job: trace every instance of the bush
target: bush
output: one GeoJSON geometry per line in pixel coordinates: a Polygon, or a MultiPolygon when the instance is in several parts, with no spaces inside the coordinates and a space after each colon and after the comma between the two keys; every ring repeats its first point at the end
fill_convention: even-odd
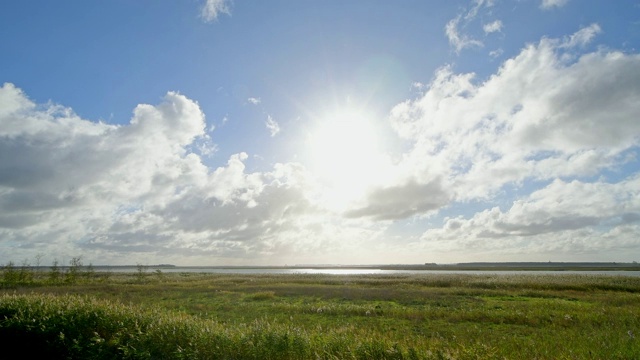
{"type": "Polygon", "coordinates": [[[32,283],[34,279],[34,275],[32,269],[29,265],[27,261],[24,261],[22,265],[18,269],[12,261],[8,263],[2,267],[2,284],[7,287],[12,287],[20,285],[26,285],[32,283]]]}

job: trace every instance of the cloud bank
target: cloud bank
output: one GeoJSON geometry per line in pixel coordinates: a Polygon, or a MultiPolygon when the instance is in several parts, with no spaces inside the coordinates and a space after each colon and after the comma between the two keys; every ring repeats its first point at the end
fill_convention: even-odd
{"type": "MultiPolygon", "coordinates": [[[[637,195],[639,180],[636,175],[611,184],[599,174],[626,166],[636,166],[640,139],[640,124],[637,120],[640,106],[640,56],[604,49],[580,55],[580,50],[600,32],[600,26],[593,24],[563,39],[542,39],[539,43],[526,46],[518,55],[506,61],[495,74],[481,82],[475,81],[475,74],[455,74],[450,67],[442,67],[420,97],[399,104],[392,110],[391,121],[398,135],[412,142],[413,146],[396,167],[409,178],[425,185],[441,178],[440,190],[430,192],[433,199],[450,199],[454,202],[489,201],[503,195],[507,187],[520,188],[531,182],[552,182],[523,200],[516,200],[508,211],[496,207],[480,212],[468,219],[460,217],[448,219],[442,227],[426,231],[421,238],[421,246],[460,251],[509,249],[520,252],[562,251],[566,252],[593,251],[621,246],[639,247],[637,195]]],[[[401,190],[392,196],[393,187],[379,190],[388,198],[411,200],[387,206],[381,200],[365,215],[384,217],[388,210],[401,215],[396,209],[421,209],[414,205],[414,199],[428,197],[418,192],[408,198],[401,190]]],[[[422,214],[446,206],[450,201],[443,201],[437,206],[415,211],[422,214]]],[[[370,201],[375,202],[379,195],[373,194],[370,201]]]]}
{"type": "Polygon", "coordinates": [[[594,24],[565,39],[542,39],[539,43],[527,46],[515,57],[506,61],[496,73],[483,82],[474,83],[474,74],[455,74],[450,67],[441,68],[422,96],[399,104],[391,112],[392,124],[398,135],[412,142],[414,147],[404,158],[399,168],[410,169],[419,181],[429,181],[435,176],[440,176],[448,183],[455,199],[460,201],[491,197],[506,184],[523,182],[528,179],[547,180],[559,177],[579,177],[595,175],[603,169],[619,165],[628,160],[625,153],[637,147],[640,125],[635,116],[640,110],[640,61],[640,56],[605,50],[580,55],[574,51],[593,33],[594,24]]]}
{"type": "Polygon", "coordinates": [[[295,236],[316,220],[303,216],[317,212],[307,197],[306,175],[303,168],[294,164],[278,164],[269,173],[246,173],[244,162],[248,154],[242,153],[231,156],[226,165],[215,169],[206,168],[198,154],[189,150],[194,142],[206,135],[204,117],[197,103],[176,92],[169,92],[159,105],[138,105],[128,125],[117,126],[83,120],[69,109],[56,105],[35,105],[22,91],[11,84],[5,84],[0,90],[0,226],[1,242],[15,247],[15,253],[37,250],[59,259],[81,252],[117,264],[118,257],[151,254],[166,258],[189,256],[209,256],[210,260],[224,258],[249,259],[270,254],[287,235],[295,236]]]}
{"type": "Polygon", "coordinates": [[[576,180],[569,182],[555,180],[547,186],[520,200],[516,200],[508,210],[503,211],[496,207],[477,213],[469,220],[461,217],[447,218],[442,228],[428,230],[422,235],[423,245],[447,251],[466,249],[481,249],[485,251],[552,256],[557,259],[558,254],[586,254],[592,256],[612,250],[634,252],[640,245],[640,183],[640,178],[636,175],[628,179],[614,184],[602,182],[586,183],[576,180]]]}

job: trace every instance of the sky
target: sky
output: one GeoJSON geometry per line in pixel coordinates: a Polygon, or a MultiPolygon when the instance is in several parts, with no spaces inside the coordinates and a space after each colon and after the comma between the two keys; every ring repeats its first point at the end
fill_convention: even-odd
{"type": "Polygon", "coordinates": [[[23,0],[1,2],[0,8],[0,263],[66,263],[79,256],[85,264],[268,265],[323,264],[406,264],[493,261],[640,261],[640,0],[570,0],[321,0],[181,0],[45,1],[23,0]]]}

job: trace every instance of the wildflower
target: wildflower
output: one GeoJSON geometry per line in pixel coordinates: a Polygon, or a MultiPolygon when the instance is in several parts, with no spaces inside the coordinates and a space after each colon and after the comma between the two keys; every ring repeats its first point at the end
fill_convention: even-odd
{"type": "Polygon", "coordinates": [[[635,337],[634,333],[630,330],[629,329],[628,334],[630,338],[630,339],[634,339],[635,337]]]}

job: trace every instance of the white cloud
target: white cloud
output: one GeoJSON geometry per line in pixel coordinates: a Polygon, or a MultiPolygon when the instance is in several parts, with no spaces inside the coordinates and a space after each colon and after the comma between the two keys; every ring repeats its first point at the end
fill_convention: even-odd
{"type": "Polygon", "coordinates": [[[0,185],[15,189],[25,188],[41,191],[53,191],[57,197],[63,194],[112,199],[141,195],[150,185],[151,177],[158,168],[165,167],[166,173],[174,173],[174,167],[191,158],[185,152],[185,146],[204,134],[204,118],[197,104],[179,94],[171,92],[166,95],[163,103],[155,107],[148,105],[138,105],[128,126],[118,126],[96,123],[80,119],[69,109],[51,105],[40,111],[20,91],[10,84],[5,84],[0,95],[4,99],[20,99],[24,106],[5,113],[0,118],[0,146],[4,155],[0,163],[2,175],[0,185]],[[105,183],[100,179],[109,176],[110,183],[105,183]]]}
{"type": "Polygon", "coordinates": [[[590,42],[591,42],[594,37],[602,31],[600,26],[594,23],[587,27],[581,29],[577,32],[573,34],[567,39],[565,41],[563,45],[565,47],[572,48],[578,46],[584,46],[590,42]]]}
{"type": "Polygon", "coordinates": [[[173,257],[181,261],[197,256],[244,259],[259,257],[276,243],[295,251],[297,247],[284,240],[296,241],[303,227],[310,226],[322,232],[322,223],[314,214],[319,212],[309,191],[313,187],[303,167],[292,164],[276,165],[273,172],[246,173],[244,162],[248,156],[244,152],[231,156],[227,164],[213,170],[204,165],[199,156],[189,150],[206,137],[204,117],[197,103],[177,93],[169,92],[160,105],[138,105],[128,125],[111,125],[79,119],[70,109],[55,105],[37,106],[12,84],[5,84],[0,90],[0,104],[4,105],[0,114],[0,238],[6,250],[2,261],[33,257],[34,249],[60,259],[81,253],[100,262],[135,263],[138,256],[173,257]]]}
{"type": "Polygon", "coordinates": [[[558,8],[564,6],[570,0],[542,0],[540,7],[545,10],[550,9],[556,7],[558,8]]]}
{"type": "Polygon", "coordinates": [[[230,6],[230,0],[206,0],[206,1],[201,10],[201,15],[204,20],[208,22],[216,20],[220,14],[224,14],[231,15],[230,6]]]}
{"type": "Polygon", "coordinates": [[[247,99],[248,102],[254,105],[260,104],[261,103],[261,99],[259,98],[251,97],[247,99]]]}
{"type": "Polygon", "coordinates": [[[578,181],[567,182],[558,180],[520,200],[516,200],[508,211],[502,211],[497,207],[479,212],[469,219],[459,217],[446,219],[443,227],[426,231],[422,237],[423,245],[437,247],[450,250],[475,249],[521,253],[532,252],[538,254],[560,251],[564,254],[593,253],[609,250],[615,247],[639,248],[640,244],[640,200],[640,179],[637,175],[621,182],[613,184],[604,182],[586,183],[578,181]]]}
{"type": "Polygon", "coordinates": [[[483,28],[484,32],[488,34],[491,33],[495,32],[499,32],[502,30],[503,24],[500,20],[496,20],[492,22],[484,25],[483,28]]]}
{"type": "Polygon", "coordinates": [[[277,135],[280,131],[281,130],[279,124],[269,115],[268,114],[266,122],[265,120],[265,125],[270,132],[271,137],[273,137],[277,135]]]}
{"type": "MultiPolygon", "coordinates": [[[[87,262],[120,264],[170,262],[180,263],[271,264],[290,261],[315,262],[326,255],[343,262],[359,261],[351,255],[366,242],[379,238],[386,226],[368,223],[365,227],[359,219],[345,219],[322,208],[320,188],[301,164],[276,164],[270,172],[247,172],[245,161],[249,158],[245,152],[231,155],[226,164],[214,169],[207,167],[198,155],[190,150],[208,136],[203,115],[197,103],[177,93],[169,92],[159,105],[138,105],[128,125],[111,125],[84,120],[75,115],[71,109],[56,105],[36,105],[12,84],[5,84],[0,90],[0,183],[0,245],[4,250],[0,256],[0,262],[32,258],[38,253],[48,254],[42,262],[61,261],[81,253],[87,262]]],[[[372,254],[364,249],[362,256],[372,254]]]]}
{"type": "Polygon", "coordinates": [[[352,209],[346,212],[345,216],[354,218],[361,217],[366,217],[376,220],[394,220],[406,218],[418,214],[422,214],[437,210],[450,202],[450,196],[443,188],[441,183],[437,179],[425,184],[418,183],[414,180],[410,180],[404,184],[375,189],[368,194],[367,198],[367,202],[364,206],[352,209]]]}
{"type": "MultiPolygon", "coordinates": [[[[82,253],[95,262],[136,263],[141,255],[167,262],[227,263],[272,262],[296,258],[300,262],[314,262],[318,253],[345,262],[358,262],[352,254],[389,254],[394,246],[384,232],[394,220],[431,216],[452,203],[495,199],[506,187],[515,186],[524,192],[529,182],[549,184],[541,189],[512,202],[509,208],[496,207],[468,215],[446,219],[443,226],[430,229],[405,252],[414,254],[431,250],[550,254],[605,252],[616,248],[638,250],[640,229],[640,180],[636,174],[611,184],[601,172],[630,164],[640,149],[640,102],[640,55],[602,49],[584,54],[586,47],[601,30],[596,23],[560,40],[544,38],[504,62],[493,76],[478,82],[474,74],[456,74],[450,66],[439,69],[429,84],[416,83],[417,97],[397,105],[390,113],[391,125],[409,148],[393,164],[385,162],[384,177],[339,215],[323,208],[323,189],[301,164],[277,164],[270,171],[248,172],[246,152],[233,155],[216,169],[207,167],[199,156],[216,149],[198,104],[179,93],[169,92],[158,105],[138,105],[127,124],[115,125],[81,119],[71,109],[53,104],[36,104],[11,83],[0,87],[0,243],[4,250],[0,262],[28,258],[41,251],[59,259],[82,253]]],[[[265,125],[273,137],[280,131],[278,123],[268,114],[265,125]]],[[[476,9],[491,3],[476,1],[476,9]]]]}
{"type": "Polygon", "coordinates": [[[464,201],[493,198],[506,185],[518,185],[527,180],[550,180],[560,177],[571,178],[597,175],[604,169],[613,169],[631,160],[624,154],[640,147],[640,124],[637,120],[640,105],[640,56],[611,51],[600,51],[579,55],[566,56],[568,52],[575,52],[584,42],[574,40],[591,31],[583,29],[565,40],[544,39],[523,49],[520,54],[504,62],[496,74],[481,83],[474,82],[474,74],[454,74],[449,66],[440,69],[433,80],[417,99],[399,104],[391,111],[391,124],[400,136],[412,142],[413,146],[395,166],[393,180],[370,194],[365,207],[357,208],[348,214],[384,219],[395,213],[400,217],[423,213],[428,214],[452,201],[464,201]],[[431,184],[434,179],[440,179],[439,191],[432,191],[438,201],[431,202],[423,193],[420,200],[410,197],[397,196],[394,203],[386,202],[384,194],[411,181],[421,184],[431,184]],[[421,201],[428,202],[434,206],[415,205],[421,201]],[[396,209],[416,209],[406,213],[396,209]]]}
{"type": "Polygon", "coordinates": [[[492,0],[474,0],[471,2],[475,5],[466,13],[465,18],[466,20],[470,20],[476,17],[479,11],[483,8],[490,8],[494,6],[496,1],[492,0]]]}
{"type": "MultiPolygon", "coordinates": [[[[481,41],[473,38],[473,37],[466,33],[464,29],[475,20],[481,10],[493,7],[494,5],[494,1],[488,0],[474,0],[472,2],[473,6],[467,11],[460,14],[446,24],[445,29],[445,34],[451,46],[453,46],[456,52],[457,53],[466,48],[477,47],[481,47],[485,45],[481,41]]],[[[492,23],[488,24],[483,27],[485,33],[500,31],[502,24],[498,19],[492,23]]]]}
{"type": "Polygon", "coordinates": [[[460,16],[456,18],[449,21],[445,27],[445,33],[450,43],[454,48],[457,53],[466,48],[473,47],[482,47],[483,43],[480,41],[472,38],[465,34],[461,33],[459,29],[461,17],[460,16]]]}

